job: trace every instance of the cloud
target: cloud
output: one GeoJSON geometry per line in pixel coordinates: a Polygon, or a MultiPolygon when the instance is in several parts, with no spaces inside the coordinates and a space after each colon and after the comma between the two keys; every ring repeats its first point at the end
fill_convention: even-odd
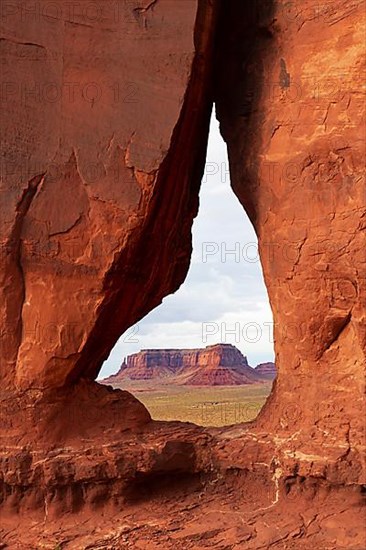
{"type": "Polygon", "coordinates": [[[200,194],[200,209],[193,226],[193,252],[191,265],[186,281],[174,295],[166,297],[161,305],[147,315],[144,319],[122,336],[104,365],[101,376],[105,376],[117,370],[124,357],[143,348],[199,347],[223,341],[237,345],[253,365],[263,361],[274,360],[271,330],[272,317],[257,251],[257,238],[250,222],[229,184],[228,165],[226,147],[219,133],[217,121],[213,118],[211,128],[206,169],[200,194]],[[217,332],[207,335],[208,328],[217,332]]]}

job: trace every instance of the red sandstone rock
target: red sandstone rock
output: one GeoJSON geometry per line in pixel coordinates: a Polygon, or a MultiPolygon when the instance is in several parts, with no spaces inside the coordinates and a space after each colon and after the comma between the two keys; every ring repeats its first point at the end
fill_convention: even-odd
{"type": "Polygon", "coordinates": [[[272,393],[257,422],[257,427],[276,432],[280,438],[295,437],[296,455],[308,473],[315,456],[323,458],[324,462],[339,460],[339,469],[348,468],[348,480],[365,480],[365,370],[366,366],[365,305],[366,258],[364,232],[366,211],[364,165],[365,136],[363,130],[365,107],[363,86],[365,13],[360,3],[349,4],[343,0],[336,0],[322,6],[314,0],[292,2],[288,10],[282,2],[248,3],[235,1],[228,4],[222,24],[217,66],[216,106],[223,136],[227,143],[233,189],[253,222],[258,238],[263,271],[274,318],[275,360],[278,372],[272,393]]]}
{"type": "Polygon", "coordinates": [[[123,363],[118,373],[104,380],[105,384],[122,381],[126,379],[135,380],[160,380],[171,384],[198,385],[230,385],[251,384],[262,380],[248,364],[247,360],[236,347],[229,344],[208,345],[205,349],[157,349],[145,350],[127,357],[123,363]]]}
{"type": "Polygon", "coordinates": [[[365,254],[364,235],[365,199],[364,168],[364,2],[339,0],[321,4],[317,0],[225,2],[218,21],[217,56],[213,62],[212,41],[219,2],[207,0],[96,1],[96,15],[85,12],[84,3],[52,2],[40,0],[31,14],[28,2],[1,2],[2,95],[0,213],[0,309],[1,331],[0,368],[0,459],[1,544],[19,548],[60,543],[65,548],[106,546],[94,528],[100,525],[101,507],[116,513],[104,532],[110,547],[122,547],[130,541],[136,548],[188,548],[227,545],[245,550],[267,547],[365,549],[361,483],[365,483],[365,254]],[[229,152],[232,186],[250,217],[258,234],[263,270],[274,317],[277,376],[272,394],[258,420],[246,426],[208,432],[192,426],[150,422],[145,408],[127,394],[103,388],[92,382],[119,335],[182,284],[190,261],[192,218],[196,215],[213,96],[229,152]],[[215,68],[213,94],[209,76],[215,68]]]}
{"type": "Polygon", "coordinates": [[[259,364],[255,367],[255,371],[257,375],[259,375],[264,378],[269,379],[273,379],[276,377],[277,373],[276,367],[274,363],[272,362],[268,362],[259,364]]]}
{"type": "Polygon", "coordinates": [[[183,369],[196,366],[199,354],[203,350],[195,349],[146,349],[127,357],[122,364],[118,373],[107,378],[104,382],[110,382],[122,380],[126,378],[133,380],[147,380],[157,378],[171,378],[183,369]]]}
{"type": "Polygon", "coordinates": [[[219,345],[208,346],[198,354],[197,363],[181,373],[177,377],[177,382],[187,385],[199,385],[206,386],[252,384],[259,381],[253,369],[248,364],[247,360],[237,348],[229,344],[217,344],[219,345]]]}
{"type": "Polygon", "coordinates": [[[191,226],[198,207],[198,191],[204,163],[212,101],[209,89],[215,13],[215,2],[194,0],[153,2],[147,10],[140,0],[94,1],[95,16],[78,3],[60,7],[59,16],[51,19],[49,1],[42,0],[36,4],[41,15],[31,15],[22,3],[2,12],[2,36],[0,47],[4,61],[1,74],[6,108],[2,112],[1,216],[1,248],[0,279],[3,283],[0,307],[3,343],[0,350],[2,386],[26,389],[62,387],[83,378],[94,379],[120,334],[162,301],[163,297],[180,287],[188,270],[191,252],[191,226]]]}

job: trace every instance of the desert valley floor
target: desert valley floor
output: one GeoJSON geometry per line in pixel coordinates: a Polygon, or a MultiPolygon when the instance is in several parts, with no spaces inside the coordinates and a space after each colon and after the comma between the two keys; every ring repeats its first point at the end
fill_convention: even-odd
{"type": "Polygon", "coordinates": [[[126,381],[122,383],[114,383],[114,387],[128,390],[145,405],[154,420],[178,420],[184,422],[190,422],[204,426],[213,426],[217,427],[245,422],[254,420],[264,404],[272,386],[272,382],[268,381],[257,384],[234,386],[177,386],[166,384],[159,384],[155,381],[126,381]]]}

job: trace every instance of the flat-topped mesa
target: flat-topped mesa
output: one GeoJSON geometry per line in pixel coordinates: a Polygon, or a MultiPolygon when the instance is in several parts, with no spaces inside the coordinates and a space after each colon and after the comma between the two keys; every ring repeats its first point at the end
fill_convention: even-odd
{"type": "Polygon", "coordinates": [[[134,368],[142,364],[147,368],[153,367],[157,365],[168,368],[174,369],[178,369],[191,363],[196,360],[200,349],[147,349],[127,357],[127,362],[126,364],[128,368],[134,368]]]}
{"type": "Polygon", "coordinates": [[[264,363],[258,364],[255,368],[256,373],[264,378],[269,379],[273,379],[277,376],[277,371],[275,363],[271,362],[266,362],[264,363]]]}
{"type": "Polygon", "coordinates": [[[183,368],[191,366],[196,364],[200,349],[146,349],[129,356],[124,360],[117,374],[110,377],[105,381],[112,382],[127,378],[135,380],[144,380],[171,375],[178,372],[183,368]]]}
{"type": "Polygon", "coordinates": [[[249,365],[246,357],[234,346],[230,344],[214,344],[205,348],[183,349],[146,349],[127,357],[117,374],[108,378],[104,382],[116,382],[127,379],[134,380],[147,380],[160,378],[169,378],[170,383],[193,385],[237,385],[257,382],[260,378],[249,365]]]}
{"type": "Polygon", "coordinates": [[[203,365],[222,366],[229,366],[233,368],[244,366],[249,366],[246,355],[245,357],[238,348],[231,344],[221,344],[209,345],[203,351],[202,349],[199,358],[199,364],[203,365]]]}
{"type": "Polygon", "coordinates": [[[254,371],[249,365],[246,357],[234,346],[230,344],[217,344],[205,347],[198,355],[196,367],[195,365],[180,374],[177,378],[177,382],[186,385],[207,386],[252,384],[258,382],[259,378],[254,371]]]}

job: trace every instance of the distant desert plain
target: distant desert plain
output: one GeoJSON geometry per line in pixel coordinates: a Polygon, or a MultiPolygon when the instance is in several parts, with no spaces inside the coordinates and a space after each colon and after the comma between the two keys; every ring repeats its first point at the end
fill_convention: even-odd
{"type": "Polygon", "coordinates": [[[191,422],[198,425],[220,427],[254,420],[263,406],[271,390],[276,371],[274,363],[265,363],[253,368],[249,366],[247,359],[235,346],[228,344],[217,344],[203,349],[169,350],[144,350],[128,357],[124,360],[118,373],[104,380],[105,383],[130,392],[145,405],[154,420],[191,422]]]}

